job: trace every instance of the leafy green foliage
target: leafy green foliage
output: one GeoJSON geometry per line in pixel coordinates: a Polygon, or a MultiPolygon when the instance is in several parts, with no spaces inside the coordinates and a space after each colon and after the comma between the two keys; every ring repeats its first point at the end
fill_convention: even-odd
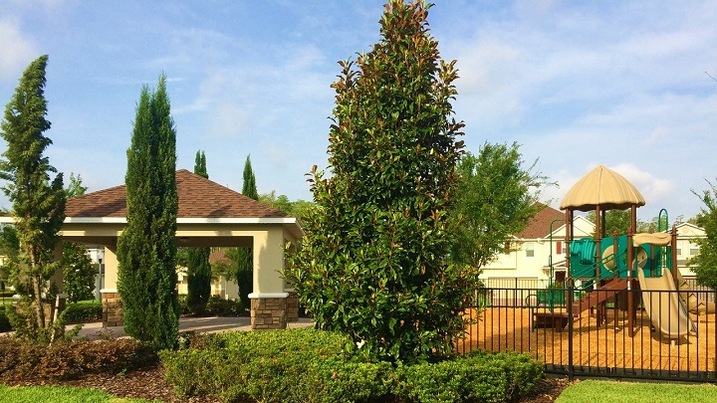
{"type": "Polygon", "coordinates": [[[432,364],[422,364],[401,367],[396,371],[397,385],[395,395],[403,399],[423,403],[478,402],[499,402],[516,401],[530,392],[543,374],[543,367],[541,363],[531,359],[526,355],[514,353],[487,353],[478,351],[467,356],[432,364]]]}
{"type": "Polygon", "coordinates": [[[102,320],[102,302],[98,300],[89,300],[87,301],[81,301],[68,304],[61,314],[64,323],[71,324],[81,323],[98,322],[102,320]]]}
{"type": "Polygon", "coordinates": [[[240,301],[224,299],[217,295],[213,295],[208,300],[206,308],[206,312],[208,316],[231,317],[241,316],[244,312],[244,307],[240,301]]]}
{"type": "Polygon", "coordinates": [[[477,157],[469,153],[462,156],[457,168],[459,181],[451,214],[453,219],[457,222],[456,229],[452,236],[451,259],[455,264],[466,265],[476,270],[488,263],[499,253],[503,252],[505,241],[525,228],[528,222],[543,206],[538,204],[540,188],[546,184],[546,178],[539,173],[533,172],[535,163],[524,169],[518,144],[492,144],[486,143],[481,148],[477,157]]]}
{"type": "Polygon", "coordinates": [[[82,179],[80,175],[75,176],[74,173],[70,173],[68,186],[65,190],[67,198],[77,197],[85,194],[88,188],[82,184],[82,179]]]}
{"type": "Polygon", "coordinates": [[[300,222],[304,222],[309,216],[313,214],[317,206],[313,201],[299,200],[292,201],[285,195],[276,196],[275,190],[269,193],[265,193],[260,195],[258,200],[262,203],[284,212],[299,219],[300,222]]]}
{"type": "Polygon", "coordinates": [[[73,302],[92,299],[94,298],[95,277],[98,271],[97,266],[93,265],[88,255],[84,244],[69,242],[63,244],[63,254],[61,263],[63,268],[63,280],[64,290],[68,297],[68,301],[73,302]]]}
{"type": "Polygon", "coordinates": [[[53,251],[59,240],[58,233],[64,220],[66,199],[63,187],[63,176],[59,172],[51,182],[49,173],[55,173],[56,169],[50,165],[48,157],[43,154],[52,141],[42,133],[50,128],[50,123],[45,117],[47,113],[47,103],[44,97],[45,74],[48,57],[43,55],[31,63],[24,72],[11,100],[6,107],[3,121],[0,126],[3,138],[7,143],[7,148],[0,163],[0,178],[7,182],[3,190],[12,204],[20,250],[13,265],[17,270],[16,282],[18,291],[31,298],[31,310],[26,312],[36,323],[37,328],[47,329],[52,326],[52,317],[46,317],[44,307],[55,295],[48,286],[48,281],[58,268],[57,263],[53,262],[53,251]]]}
{"type": "Polygon", "coordinates": [[[712,288],[717,290],[717,185],[707,180],[709,188],[701,193],[695,193],[703,202],[704,206],[697,218],[697,222],[705,231],[705,238],[697,239],[696,242],[700,249],[700,253],[691,259],[690,264],[695,272],[698,283],[712,288]]]}
{"type": "Polygon", "coordinates": [[[472,353],[466,357],[456,357],[433,364],[401,365],[396,366],[384,361],[365,361],[358,355],[346,355],[341,352],[343,346],[352,342],[341,334],[308,329],[281,331],[224,333],[190,338],[188,348],[180,351],[165,351],[159,354],[169,382],[184,396],[200,396],[213,394],[226,401],[299,402],[360,402],[383,401],[424,402],[512,401],[526,395],[542,376],[542,364],[524,355],[512,353],[472,353]]]}
{"type": "Polygon", "coordinates": [[[451,352],[454,340],[463,335],[463,322],[459,314],[467,305],[474,277],[461,268],[447,263],[451,225],[448,214],[455,183],[455,167],[463,144],[455,141],[464,125],[453,120],[451,101],[456,94],[454,62],[446,63],[440,59],[437,43],[429,34],[427,20],[428,6],[423,3],[391,0],[381,20],[381,39],[370,52],[359,56],[357,62],[341,62],[342,72],[333,86],[336,96],[328,148],[331,177],[327,178],[314,167],[310,181],[317,209],[303,224],[306,234],[296,252],[288,260],[287,280],[294,285],[301,302],[314,317],[318,328],[343,332],[374,356],[393,361],[423,360],[451,352]]]}
{"type": "MultiPolygon", "coordinates": [[[[611,236],[614,234],[625,234],[629,231],[631,224],[631,214],[630,210],[609,210],[605,212],[605,232],[606,236],[611,236]]],[[[651,233],[657,231],[657,217],[656,217],[649,221],[636,220],[636,233],[651,233]]],[[[594,210],[587,213],[586,218],[593,223],[596,223],[594,210]]]]}
{"type": "Polygon", "coordinates": [[[127,201],[127,225],[118,241],[117,257],[119,262],[118,289],[122,299],[123,316],[126,333],[140,340],[152,343],[156,348],[173,348],[177,342],[179,308],[177,300],[176,247],[174,239],[178,204],[177,188],[175,175],[176,155],[176,134],[173,121],[170,115],[170,104],[166,91],[166,76],[160,75],[156,92],[151,92],[147,86],[143,87],[137,109],[133,134],[130,147],[127,152],[128,165],[126,177],[127,201]]]}

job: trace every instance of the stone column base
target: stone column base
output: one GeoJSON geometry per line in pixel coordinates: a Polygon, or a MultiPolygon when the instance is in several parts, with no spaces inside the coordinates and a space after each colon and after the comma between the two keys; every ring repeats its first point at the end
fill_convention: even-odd
{"type": "Polygon", "coordinates": [[[287,293],[264,294],[256,293],[252,293],[248,295],[251,300],[251,330],[278,329],[285,329],[287,326],[287,293]]]}
{"type": "Polygon", "coordinates": [[[292,322],[298,322],[299,318],[299,296],[297,292],[291,291],[287,291],[289,295],[288,295],[286,304],[287,306],[287,322],[291,323],[292,322]]]}
{"type": "Polygon", "coordinates": [[[123,324],[123,316],[121,300],[119,293],[114,290],[101,290],[103,312],[102,317],[103,327],[122,326],[123,324]]]}

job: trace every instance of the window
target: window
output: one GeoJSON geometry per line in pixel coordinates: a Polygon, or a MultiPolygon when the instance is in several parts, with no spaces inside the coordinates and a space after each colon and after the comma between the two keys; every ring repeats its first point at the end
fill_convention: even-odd
{"type": "Polygon", "coordinates": [[[555,253],[557,254],[561,254],[563,253],[562,248],[562,243],[561,241],[557,241],[556,244],[555,253]]]}
{"type": "Polygon", "coordinates": [[[526,257],[531,257],[531,258],[535,256],[534,243],[530,242],[529,242],[525,244],[526,257]]]}
{"type": "Polygon", "coordinates": [[[677,256],[682,256],[682,249],[678,247],[677,249],[676,247],[676,252],[677,256]]]}
{"type": "Polygon", "coordinates": [[[699,255],[699,251],[700,251],[699,247],[692,245],[691,244],[689,252],[689,256],[694,256],[699,255]]]}

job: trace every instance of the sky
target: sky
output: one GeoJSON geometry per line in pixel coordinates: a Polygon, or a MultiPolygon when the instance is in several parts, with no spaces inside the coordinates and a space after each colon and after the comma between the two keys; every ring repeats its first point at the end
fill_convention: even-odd
{"type": "MultiPolygon", "coordinates": [[[[259,193],[285,194],[292,200],[312,198],[305,175],[313,165],[326,168],[329,126],[335,95],[330,86],[340,72],[337,62],[370,50],[380,39],[378,22],[383,11],[384,0],[148,1],[0,0],[0,105],[7,105],[27,64],[44,53],[49,55],[45,92],[51,129],[45,133],[54,143],[45,150],[51,164],[66,175],[79,174],[90,192],[123,184],[137,101],[143,84],[153,88],[164,71],[177,133],[177,168],[193,169],[195,152],[204,150],[210,179],[241,192],[244,161],[250,154],[259,193]]],[[[442,59],[457,60],[460,78],[455,82],[459,94],[453,104],[457,119],[465,121],[465,149],[476,154],[484,143],[519,143],[526,168],[536,161],[535,169],[559,185],[542,190],[541,199],[557,208],[563,196],[580,177],[602,164],[630,179],[648,203],[637,211],[639,219],[649,220],[665,207],[671,221],[696,215],[703,206],[696,194],[709,188],[707,181],[717,182],[717,80],[717,8],[717,1],[642,1],[612,2],[436,0],[428,16],[432,36],[438,41],[442,59]]],[[[11,207],[3,198],[0,207],[11,207]]]]}

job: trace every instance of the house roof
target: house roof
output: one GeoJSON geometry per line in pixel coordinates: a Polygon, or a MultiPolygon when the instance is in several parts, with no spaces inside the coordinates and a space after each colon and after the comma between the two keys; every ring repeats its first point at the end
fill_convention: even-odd
{"type": "MultiPolygon", "coordinates": [[[[286,213],[270,207],[185,169],[176,171],[178,202],[178,218],[280,218],[287,217],[286,213]]],[[[73,198],[67,200],[65,213],[67,218],[123,218],[127,216],[126,197],[126,185],[121,185],[73,198]]]]}
{"type": "Polygon", "coordinates": [[[560,210],[592,211],[599,205],[605,210],[615,209],[624,210],[634,206],[645,206],[645,200],[633,184],[619,174],[604,166],[600,165],[581,178],[567,193],[561,203],[560,210]]]}
{"type": "MultiPolygon", "coordinates": [[[[529,221],[525,228],[515,236],[518,238],[525,239],[539,239],[548,237],[550,233],[550,223],[555,220],[564,219],[565,217],[564,213],[557,210],[546,205],[542,205],[543,208],[533,217],[529,221]]],[[[558,228],[557,227],[552,229],[553,231],[558,228]]]]}

